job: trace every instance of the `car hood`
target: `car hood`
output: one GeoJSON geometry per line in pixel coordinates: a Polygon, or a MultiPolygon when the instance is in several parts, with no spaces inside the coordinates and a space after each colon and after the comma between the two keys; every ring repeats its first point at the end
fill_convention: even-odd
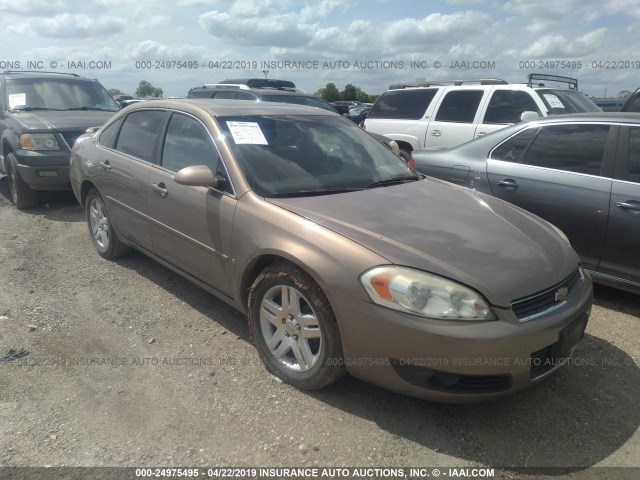
{"type": "Polygon", "coordinates": [[[572,249],[547,222],[496,198],[433,179],[406,184],[333,195],[268,200],[277,205],[334,231],[371,250],[394,264],[409,266],[457,280],[479,291],[495,306],[508,307],[513,300],[533,294],[559,283],[577,269],[578,257],[572,249]]]}
{"type": "Polygon", "coordinates": [[[14,119],[22,124],[29,130],[52,130],[72,131],[85,130],[91,127],[103,125],[108,120],[117,112],[113,111],[80,111],[36,111],[18,112],[12,113],[14,119]]]}

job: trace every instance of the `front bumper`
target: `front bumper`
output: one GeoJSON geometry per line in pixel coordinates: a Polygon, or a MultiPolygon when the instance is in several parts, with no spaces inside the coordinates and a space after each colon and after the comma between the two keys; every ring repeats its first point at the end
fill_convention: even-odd
{"type": "Polygon", "coordinates": [[[33,189],[38,190],[66,190],[71,188],[69,176],[69,152],[61,151],[45,152],[38,152],[23,150],[17,150],[14,154],[17,161],[17,168],[21,178],[27,184],[33,189]]]}
{"type": "Polygon", "coordinates": [[[434,320],[406,314],[332,292],[328,294],[337,317],[343,344],[345,365],[351,374],[364,380],[404,394],[435,401],[459,403],[495,398],[525,389],[560,368],[572,354],[578,341],[582,338],[589,317],[592,300],[592,286],[590,277],[585,276],[585,280],[564,307],[545,316],[526,322],[520,322],[510,309],[493,309],[499,319],[487,322],[434,320]]]}

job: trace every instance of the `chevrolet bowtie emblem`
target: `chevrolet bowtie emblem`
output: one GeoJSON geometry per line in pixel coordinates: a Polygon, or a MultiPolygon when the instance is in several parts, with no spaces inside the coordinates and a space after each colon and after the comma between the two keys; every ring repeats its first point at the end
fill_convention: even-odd
{"type": "Polygon", "coordinates": [[[558,302],[563,300],[567,297],[568,293],[568,288],[566,287],[560,287],[555,293],[555,301],[558,302]]]}

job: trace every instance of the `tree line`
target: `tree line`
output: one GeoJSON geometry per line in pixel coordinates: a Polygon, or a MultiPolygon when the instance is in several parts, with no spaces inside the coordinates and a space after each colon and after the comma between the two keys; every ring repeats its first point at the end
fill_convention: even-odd
{"type": "MultiPolygon", "coordinates": [[[[158,87],[154,87],[151,83],[145,80],[141,80],[135,92],[135,97],[157,97],[159,98],[163,97],[163,89],[158,87]]],[[[107,90],[113,97],[126,94],[117,88],[112,88],[107,90]]]]}
{"type": "MultiPolygon", "coordinates": [[[[340,92],[334,83],[327,83],[325,87],[319,89],[314,94],[329,102],[344,100],[354,100],[366,103],[373,103],[380,95],[369,95],[360,88],[350,83],[346,85],[340,92]]],[[[141,80],[135,93],[135,97],[163,97],[163,89],[158,87],[153,86],[149,81],[141,80]]],[[[114,96],[125,94],[117,88],[110,88],[109,93],[114,96]]]]}
{"type": "Polygon", "coordinates": [[[342,91],[339,91],[334,83],[327,83],[325,87],[319,89],[314,94],[329,102],[337,101],[344,100],[342,101],[356,100],[365,103],[374,103],[380,95],[369,95],[360,88],[350,83],[346,85],[342,91]]]}

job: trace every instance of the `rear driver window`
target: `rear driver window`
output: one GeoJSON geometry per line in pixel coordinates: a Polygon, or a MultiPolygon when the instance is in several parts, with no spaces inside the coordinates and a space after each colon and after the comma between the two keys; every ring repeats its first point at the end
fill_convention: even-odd
{"type": "Polygon", "coordinates": [[[411,90],[394,90],[384,93],[373,106],[368,118],[405,119],[410,119],[414,120],[422,118],[436,93],[438,89],[413,89],[411,90]]]}
{"type": "Polygon", "coordinates": [[[149,162],[153,162],[153,152],[160,127],[166,115],[165,111],[155,110],[144,110],[130,113],[126,118],[118,137],[116,149],[119,151],[149,162]]]}
{"type": "Polygon", "coordinates": [[[446,94],[439,108],[435,118],[435,121],[465,123],[473,123],[477,110],[484,93],[483,91],[473,90],[471,91],[452,91],[446,94]]]}
{"type": "Polygon", "coordinates": [[[117,139],[117,134],[122,123],[124,116],[114,122],[106,128],[103,131],[100,135],[99,140],[99,144],[105,147],[113,149],[115,146],[117,139]]]}
{"type": "Polygon", "coordinates": [[[523,154],[539,130],[536,128],[529,128],[507,140],[502,144],[495,148],[491,154],[491,158],[497,160],[519,163],[523,154]]]}

